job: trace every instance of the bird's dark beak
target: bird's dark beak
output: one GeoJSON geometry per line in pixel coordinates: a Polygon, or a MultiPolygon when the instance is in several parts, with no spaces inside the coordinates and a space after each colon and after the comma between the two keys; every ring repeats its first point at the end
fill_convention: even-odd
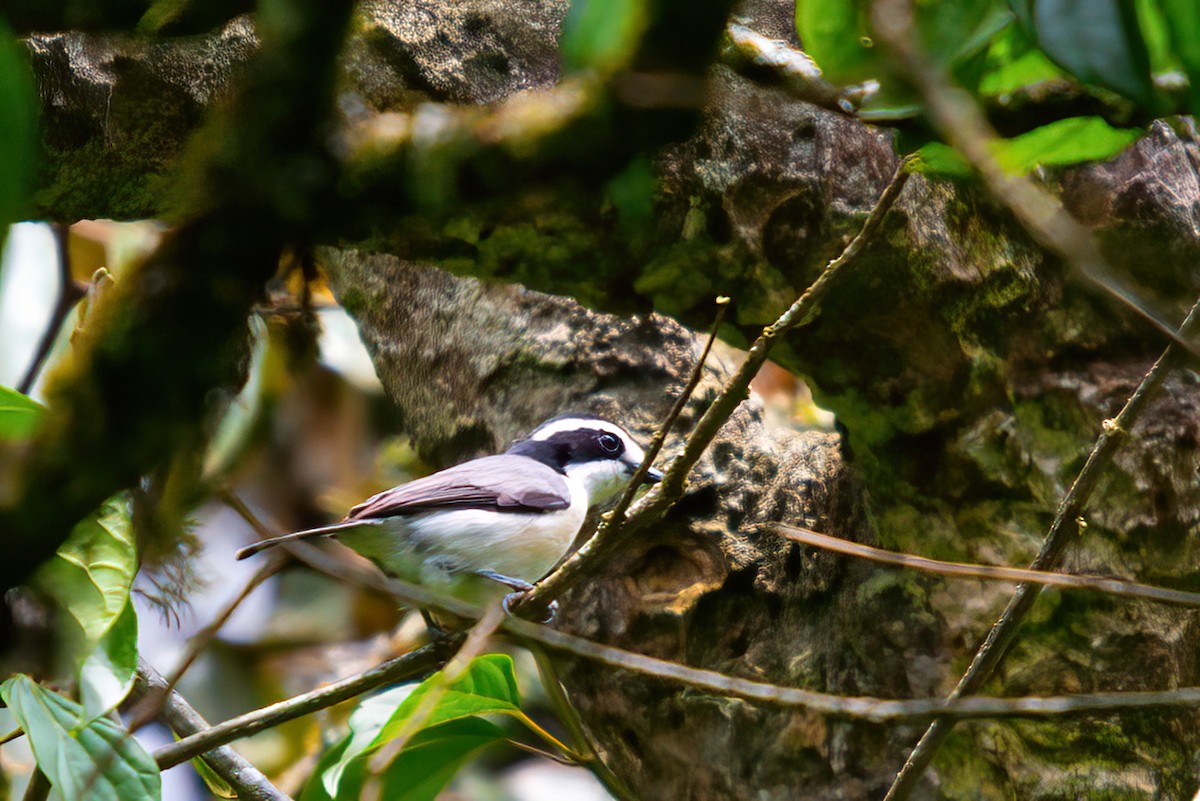
{"type": "Polygon", "coordinates": [[[658,469],[652,467],[647,470],[644,480],[647,483],[656,484],[662,481],[664,474],[658,469]]]}

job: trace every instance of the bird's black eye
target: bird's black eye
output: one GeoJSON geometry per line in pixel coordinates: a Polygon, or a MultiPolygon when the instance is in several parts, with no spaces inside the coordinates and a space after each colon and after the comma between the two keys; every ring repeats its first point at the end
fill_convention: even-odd
{"type": "Polygon", "coordinates": [[[617,454],[621,449],[621,442],[617,437],[611,434],[606,433],[601,435],[596,439],[599,445],[607,454],[617,454]]]}

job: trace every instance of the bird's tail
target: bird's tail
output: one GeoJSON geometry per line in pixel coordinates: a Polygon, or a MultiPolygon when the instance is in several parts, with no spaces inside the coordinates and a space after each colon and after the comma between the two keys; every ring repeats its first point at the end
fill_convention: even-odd
{"type": "Polygon", "coordinates": [[[237,552],[235,558],[240,561],[267,549],[289,542],[321,536],[328,536],[346,529],[382,523],[381,520],[363,520],[345,521],[340,523],[291,533],[259,541],[243,548],[237,552]]]}

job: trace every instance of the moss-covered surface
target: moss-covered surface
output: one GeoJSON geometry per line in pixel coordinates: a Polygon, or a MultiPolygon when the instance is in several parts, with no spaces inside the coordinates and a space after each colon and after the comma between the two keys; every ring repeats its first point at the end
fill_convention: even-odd
{"type": "Polygon", "coordinates": [[[39,215],[64,219],[80,219],[102,215],[124,220],[162,216],[170,200],[171,172],[188,133],[200,123],[202,108],[184,91],[165,82],[134,61],[117,61],[112,68],[122,73],[120,79],[131,91],[117,94],[106,105],[102,119],[94,119],[76,111],[52,109],[43,124],[48,133],[43,142],[41,157],[42,182],[34,200],[39,215]]]}

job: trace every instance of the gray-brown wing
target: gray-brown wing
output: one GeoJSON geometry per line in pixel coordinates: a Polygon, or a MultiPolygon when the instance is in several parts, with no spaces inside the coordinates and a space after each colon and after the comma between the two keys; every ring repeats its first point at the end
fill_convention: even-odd
{"type": "Polygon", "coordinates": [[[570,491],[563,477],[551,468],[533,459],[506,454],[476,459],[380,493],[353,508],[347,517],[347,521],[404,515],[453,508],[466,508],[534,512],[546,512],[568,508],[570,504],[570,491]]]}

